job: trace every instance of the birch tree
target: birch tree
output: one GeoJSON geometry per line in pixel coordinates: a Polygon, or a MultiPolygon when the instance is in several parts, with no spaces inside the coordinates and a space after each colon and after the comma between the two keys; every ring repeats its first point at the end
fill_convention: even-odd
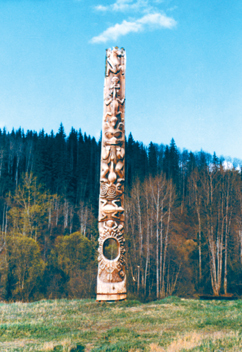
{"type": "MultiPolygon", "coordinates": [[[[214,295],[220,295],[222,288],[227,295],[227,282],[228,250],[228,240],[230,235],[231,223],[234,210],[234,182],[236,175],[234,171],[224,170],[222,166],[209,169],[205,169],[198,175],[193,172],[193,182],[195,193],[195,205],[198,219],[199,237],[199,248],[200,248],[201,238],[201,231],[202,229],[207,239],[209,251],[209,261],[211,284],[214,295]]],[[[199,266],[200,264],[200,255],[201,249],[199,251],[199,266]]]]}

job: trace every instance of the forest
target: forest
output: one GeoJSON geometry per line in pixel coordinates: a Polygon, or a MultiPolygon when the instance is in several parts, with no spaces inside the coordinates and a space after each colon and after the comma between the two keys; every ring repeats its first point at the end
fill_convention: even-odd
{"type": "MultiPolygon", "coordinates": [[[[150,143],[148,147],[134,140],[130,133],[126,141],[125,178],[125,229],[127,288],[129,297],[137,298],[144,301],[174,295],[185,297],[197,297],[202,294],[242,296],[242,172],[236,168],[225,168],[221,157],[203,152],[180,151],[172,138],[170,145],[150,143]]],[[[80,298],[95,297],[97,268],[98,226],[98,208],[101,141],[74,129],[66,136],[62,123],[58,132],[48,134],[43,130],[39,132],[20,130],[8,132],[4,129],[0,130],[0,299],[7,301],[29,301],[47,298],[80,298]]]]}

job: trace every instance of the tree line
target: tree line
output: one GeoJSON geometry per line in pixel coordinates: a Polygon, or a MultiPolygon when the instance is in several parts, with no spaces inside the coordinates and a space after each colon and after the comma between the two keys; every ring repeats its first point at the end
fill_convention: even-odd
{"type": "MultiPolygon", "coordinates": [[[[162,297],[173,294],[184,296],[194,296],[200,294],[231,294],[242,295],[242,186],[241,171],[234,168],[226,169],[223,165],[223,159],[202,151],[194,153],[186,150],[181,151],[177,148],[174,140],[168,145],[150,143],[148,147],[134,140],[131,133],[126,141],[125,225],[127,282],[129,295],[146,300],[162,297]]],[[[0,298],[6,300],[30,300],[44,298],[77,297],[95,297],[95,290],[97,270],[98,225],[97,221],[99,189],[101,141],[73,129],[67,137],[62,124],[57,134],[51,133],[17,130],[10,133],[4,129],[0,131],[0,222],[1,228],[0,251],[0,298]]]]}

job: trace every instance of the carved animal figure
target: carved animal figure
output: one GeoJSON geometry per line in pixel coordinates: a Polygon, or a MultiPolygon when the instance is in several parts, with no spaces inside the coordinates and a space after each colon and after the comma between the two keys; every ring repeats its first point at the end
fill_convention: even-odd
{"type": "Polygon", "coordinates": [[[124,164],[123,159],[125,154],[124,150],[125,149],[121,147],[109,146],[105,146],[102,150],[101,176],[101,182],[108,182],[108,181],[113,184],[116,180],[118,175],[119,177],[118,182],[124,181],[124,164]],[[108,178],[107,176],[108,173],[108,178]]]}
{"type": "Polygon", "coordinates": [[[124,124],[122,122],[118,122],[118,118],[113,116],[114,117],[111,117],[109,121],[104,123],[104,136],[106,139],[106,144],[115,145],[120,144],[120,138],[123,142],[124,141],[124,137],[123,128],[124,124]]]}
{"type": "MultiPolygon", "coordinates": [[[[123,218],[124,208],[120,206],[115,205],[115,201],[113,201],[114,204],[107,204],[106,206],[107,201],[103,201],[104,204],[101,205],[100,214],[101,212],[99,220],[100,222],[108,219],[113,220],[120,220],[120,218],[123,222],[123,218]]],[[[102,199],[101,202],[102,204],[102,199]]]]}
{"type": "Polygon", "coordinates": [[[116,149],[116,158],[117,162],[116,165],[115,170],[119,177],[118,182],[124,181],[124,164],[123,160],[125,153],[124,148],[118,147],[116,149]]]}
{"type": "Polygon", "coordinates": [[[108,115],[115,117],[116,117],[121,114],[121,111],[119,111],[119,104],[121,104],[121,106],[124,102],[124,99],[119,99],[118,96],[118,90],[120,89],[120,85],[118,84],[119,80],[118,77],[113,77],[112,80],[112,84],[110,88],[111,92],[110,90],[109,99],[108,97],[105,101],[105,103],[108,107],[110,104],[110,111],[107,112],[105,118],[106,119],[108,115]]]}
{"type": "Polygon", "coordinates": [[[118,49],[114,48],[112,51],[110,50],[107,51],[107,69],[106,76],[109,76],[110,72],[116,74],[121,71],[123,75],[124,73],[124,68],[122,64],[121,66],[121,61],[120,59],[121,53],[118,49]]]}

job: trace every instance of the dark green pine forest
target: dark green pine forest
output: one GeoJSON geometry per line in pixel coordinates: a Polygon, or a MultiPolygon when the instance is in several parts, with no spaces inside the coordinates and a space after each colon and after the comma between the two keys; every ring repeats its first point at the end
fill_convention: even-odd
{"type": "MultiPolygon", "coordinates": [[[[185,297],[195,297],[201,294],[225,295],[232,294],[242,297],[242,173],[235,168],[228,170],[223,167],[223,159],[202,151],[198,152],[180,151],[173,140],[167,145],[150,143],[148,147],[134,140],[131,133],[126,141],[125,228],[127,284],[129,297],[145,300],[160,298],[174,294],[185,297]]],[[[95,297],[97,266],[98,224],[98,208],[101,141],[73,129],[67,137],[62,124],[57,134],[51,133],[18,130],[10,132],[0,129],[0,299],[8,301],[21,300],[26,301],[48,298],[78,298],[95,297]]]]}

